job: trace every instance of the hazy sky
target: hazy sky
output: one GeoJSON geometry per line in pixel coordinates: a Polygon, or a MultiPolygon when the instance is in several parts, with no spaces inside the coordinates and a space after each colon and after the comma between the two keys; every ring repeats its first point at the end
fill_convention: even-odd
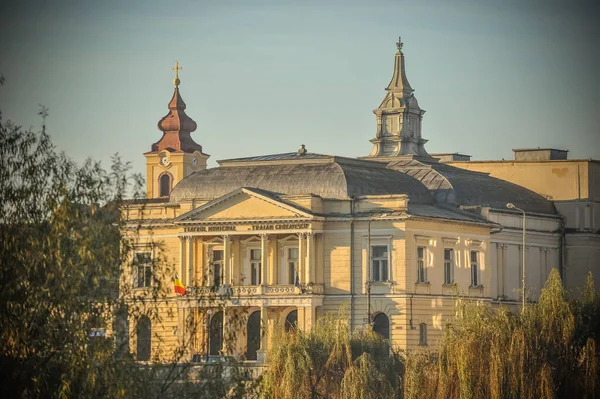
{"type": "Polygon", "coordinates": [[[309,151],[348,156],[367,156],[376,125],[372,110],[378,107],[392,74],[396,37],[403,36],[408,78],[421,107],[427,111],[423,121],[423,137],[430,140],[426,147],[429,152],[460,152],[473,155],[474,159],[512,159],[512,148],[547,146],[570,149],[569,158],[600,158],[600,8],[597,1],[532,1],[520,0],[458,1],[207,1],[3,1],[0,6],[0,71],[7,81],[0,89],[0,109],[5,117],[27,127],[40,128],[39,103],[50,108],[47,127],[58,147],[79,162],[88,157],[108,162],[116,151],[133,163],[136,172],[145,172],[143,154],[162,136],[155,124],[165,115],[173,89],[173,65],[177,59],[182,65],[180,89],[190,115],[199,125],[192,137],[211,155],[209,166],[217,159],[295,151],[304,143],[309,151]]]}

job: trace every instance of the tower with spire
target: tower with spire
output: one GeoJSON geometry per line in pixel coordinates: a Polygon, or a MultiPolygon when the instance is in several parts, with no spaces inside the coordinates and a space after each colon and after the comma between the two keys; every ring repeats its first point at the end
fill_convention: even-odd
{"type": "Polygon", "coordinates": [[[395,61],[392,79],[386,89],[386,95],[378,108],[373,111],[377,119],[376,137],[370,140],[374,145],[369,157],[387,157],[404,156],[408,158],[416,157],[425,158],[430,158],[423,145],[428,141],[421,137],[421,128],[422,118],[425,112],[419,106],[416,98],[406,76],[404,56],[402,51],[403,43],[400,37],[396,45],[398,50],[395,56],[395,61]]]}
{"type": "Polygon", "coordinates": [[[177,61],[173,69],[177,75],[173,82],[175,87],[173,96],[168,105],[169,111],[158,123],[158,129],[163,132],[162,137],[151,146],[151,151],[144,154],[146,158],[147,172],[147,198],[155,198],[168,197],[173,187],[185,177],[197,170],[206,169],[206,162],[210,155],[202,152],[202,146],[194,141],[190,134],[196,130],[197,124],[185,113],[186,105],[181,96],[179,90],[180,80],[178,74],[182,68],[177,61]]]}

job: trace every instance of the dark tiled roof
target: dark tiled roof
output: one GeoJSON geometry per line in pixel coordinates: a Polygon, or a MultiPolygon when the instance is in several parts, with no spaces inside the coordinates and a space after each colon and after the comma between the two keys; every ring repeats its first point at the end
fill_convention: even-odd
{"type": "Polygon", "coordinates": [[[419,203],[433,203],[433,198],[425,186],[415,179],[400,172],[386,168],[380,163],[342,159],[330,157],[332,162],[314,163],[290,163],[255,165],[244,165],[213,168],[197,172],[187,177],[177,184],[171,194],[171,203],[177,203],[183,200],[200,199],[215,199],[242,187],[247,187],[270,191],[278,194],[299,195],[313,194],[326,198],[344,198],[371,195],[407,194],[411,201],[419,203]]]}
{"type": "Polygon", "coordinates": [[[419,204],[409,204],[408,211],[408,215],[420,216],[424,217],[445,219],[489,224],[491,223],[481,216],[473,213],[457,210],[451,210],[435,206],[419,204]]]}
{"type": "Polygon", "coordinates": [[[295,160],[310,159],[325,159],[330,158],[333,156],[323,154],[313,153],[308,152],[302,155],[299,155],[295,152],[289,152],[291,153],[286,153],[265,155],[248,157],[229,159],[217,161],[220,163],[223,162],[239,162],[262,161],[288,160],[297,159],[295,160]]]}
{"type": "Polygon", "coordinates": [[[471,171],[440,163],[411,160],[403,160],[390,163],[388,167],[405,173],[421,181],[435,196],[436,201],[441,204],[449,204],[457,206],[487,206],[498,209],[506,209],[506,204],[510,202],[527,212],[532,212],[546,214],[558,214],[553,203],[542,196],[524,187],[499,179],[492,177],[485,173],[471,171]]]}

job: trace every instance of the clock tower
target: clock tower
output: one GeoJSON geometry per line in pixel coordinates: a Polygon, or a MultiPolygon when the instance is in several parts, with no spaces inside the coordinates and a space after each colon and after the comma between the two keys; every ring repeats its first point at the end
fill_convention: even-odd
{"type": "Polygon", "coordinates": [[[173,68],[177,74],[174,80],[175,87],[173,96],[168,106],[170,112],[158,122],[158,127],[163,133],[161,139],[152,145],[150,152],[145,153],[147,169],[147,198],[162,198],[169,197],[172,188],[185,177],[198,170],[206,169],[206,162],[210,155],[202,152],[202,146],[196,143],[191,137],[191,132],[196,131],[197,125],[185,112],[186,106],[179,92],[180,80],[177,73],[183,68],[177,63],[173,68]]]}

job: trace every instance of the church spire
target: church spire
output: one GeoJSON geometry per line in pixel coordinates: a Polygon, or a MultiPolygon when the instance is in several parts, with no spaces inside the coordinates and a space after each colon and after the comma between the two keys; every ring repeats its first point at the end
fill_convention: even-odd
{"type": "Polygon", "coordinates": [[[176,64],[172,69],[177,73],[173,82],[175,87],[173,96],[168,105],[169,113],[158,122],[158,128],[164,133],[160,140],[152,145],[152,151],[160,151],[166,149],[173,151],[182,151],[188,153],[196,151],[202,152],[202,146],[198,144],[191,138],[190,133],[196,131],[197,125],[185,112],[186,105],[181,96],[179,90],[180,80],[178,74],[182,68],[177,61],[176,64]]]}
{"type": "Polygon", "coordinates": [[[146,183],[146,190],[147,198],[168,198],[173,187],[183,179],[196,171],[206,169],[208,156],[202,152],[202,146],[194,141],[190,134],[196,130],[197,124],[185,113],[186,105],[181,96],[179,87],[181,83],[179,72],[182,68],[177,61],[172,69],[175,73],[174,86],[174,93],[168,105],[169,112],[158,123],[158,129],[162,131],[162,137],[151,146],[151,151],[145,153],[147,174],[146,183]]]}
{"type": "Polygon", "coordinates": [[[392,78],[386,89],[386,94],[381,104],[374,112],[377,119],[377,126],[376,137],[370,140],[374,145],[370,157],[404,156],[430,158],[424,147],[426,140],[421,137],[421,124],[423,115],[425,111],[420,108],[406,75],[402,41],[400,37],[396,45],[398,50],[395,55],[394,69],[392,78]]]}
{"type": "Polygon", "coordinates": [[[396,45],[398,50],[395,56],[395,60],[393,76],[391,80],[386,89],[388,91],[399,92],[407,96],[414,91],[407,80],[404,63],[404,55],[402,51],[403,43],[400,36],[396,45]]]}

